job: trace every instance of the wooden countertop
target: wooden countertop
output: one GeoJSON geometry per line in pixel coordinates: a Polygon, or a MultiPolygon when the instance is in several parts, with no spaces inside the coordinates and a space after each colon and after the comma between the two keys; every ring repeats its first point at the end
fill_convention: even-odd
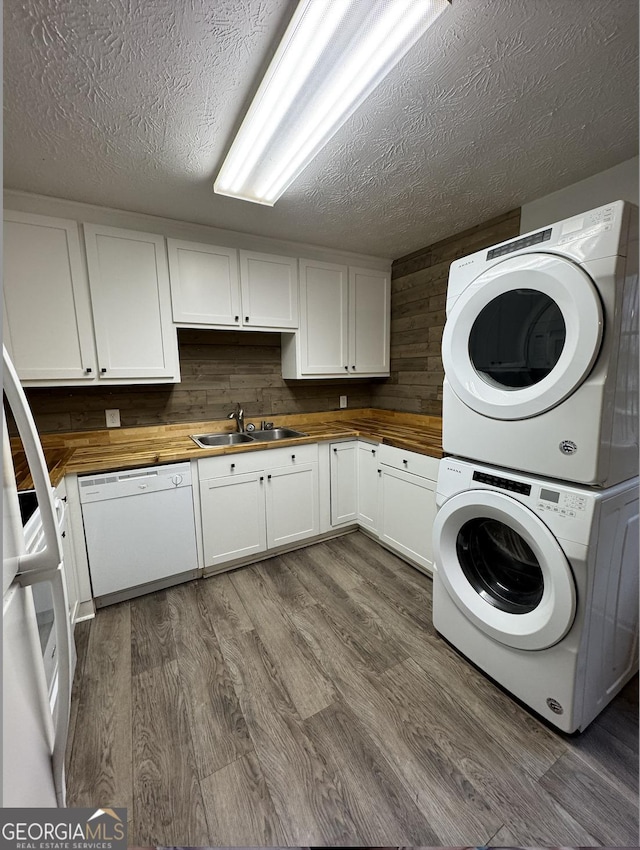
{"type": "MultiPolygon", "coordinates": [[[[234,423],[226,420],[170,425],[42,435],[42,442],[53,486],[57,486],[66,473],[90,474],[112,470],[188,460],[197,458],[260,450],[353,437],[359,437],[438,458],[443,457],[441,419],[436,417],[367,408],[361,409],[273,417],[275,426],[285,426],[304,432],[306,436],[267,443],[248,444],[202,449],[191,439],[190,434],[233,431],[234,423]]],[[[18,489],[27,489],[32,486],[19,440],[12,440],[12,444],[18,489]]],[[[247,423],[253,421],[259,427],[259,421],[247,417],[247,423]]]]}

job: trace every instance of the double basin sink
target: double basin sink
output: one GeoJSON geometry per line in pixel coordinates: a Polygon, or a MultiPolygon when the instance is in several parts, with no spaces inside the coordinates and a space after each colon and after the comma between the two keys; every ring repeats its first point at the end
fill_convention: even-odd
{"type": "Polygon", "coordinates": [[[212,434],[190,435],[195,443],[202,448],[225,446],[257,442],[269,442],[298,437],[303,437],[308,435],[288,428],[282,427],[265,430],[256,430],[251,432],[216,433],[212,434]]]}

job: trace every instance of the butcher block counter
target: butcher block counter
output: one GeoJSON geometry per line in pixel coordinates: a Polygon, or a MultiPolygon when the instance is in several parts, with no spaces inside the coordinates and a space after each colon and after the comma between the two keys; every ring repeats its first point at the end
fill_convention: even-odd
{"type": "MultiPolygon", "coordinates": [[[[320,413],[277,416],[273,418],[274,427],[288,427],[306,433],[304,437],[202,449],[189,436],[193,434],[229,432],[235,430],[235,422],[227,420],[114,429],[86,432],[71,432],[40,435],[53,486],[57,485],[67,473],[89,474],[106,471],[251,451],[273,449],[278,447],[359,437],[438,458],[442,457],[442,423],[439,417],[368,408],[320,413]]],[[[19,440],[11,440],[18,489],[29,489],[32,485],[19,440]]],[[[251,422],[260,428],[260,418],[246,417],[245,426],[251,422]]]]}

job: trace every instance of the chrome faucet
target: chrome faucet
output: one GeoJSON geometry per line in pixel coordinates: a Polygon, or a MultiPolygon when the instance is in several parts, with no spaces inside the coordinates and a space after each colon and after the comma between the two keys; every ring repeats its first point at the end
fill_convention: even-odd
{"type": "Polygon", "coordinates": [[[237,407],[235,411],[230,412],[227,417],[229,419],[235,419],[238,433],[244,432],[244,410],[238,402],[237,407]]]}

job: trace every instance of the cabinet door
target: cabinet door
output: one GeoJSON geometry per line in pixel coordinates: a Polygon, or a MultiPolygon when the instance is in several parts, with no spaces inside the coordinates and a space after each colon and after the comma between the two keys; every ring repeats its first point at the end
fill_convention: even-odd
{"type": "Polygon", "coordinates": [[[85,224],[84,228],[100,377],[108,379],[162,379],[179,378],[176,331],[172,323],[167,259],[164,238],[156,235],[107,227],[85,224]]]}
{"type": "Polygon", "coordinates": [[[276,469],[266,475],[267,544],[269,549],[285,545],[317,535],[319,531],[318,472],[318,463],[311,463],[276,469]]]}
{"type": "Polygon", "coordinates": [[[368,443],[358,442],[357,455],[358,508],[358,520],[359,524],[377,533],[378,529],[377,517],[378,509],[378,491],[380,475],[378,457],[378,448],[368,443]]]}
{"type": "Polygon", "coordinates": [[[349,373],[359,375],[389,375],[390,349],[390,278],[388,274],[379,271],[349,267],[349,373]]]}
{"type": "Polygon", "coordinates": [[[261,472],[243,474],[200,481],[200,493],[205,567],[245,557],[264,551],[267,545],[265,515],[265,475],[261,472]]]}
{"type": "Polygon", "coordinates": [[[332,444],[330,448],[330,471],[331,525],[333,526],[356,522],[358,516],[357,457],[357,440],[342,443],[332,444]]]}
{"type": "Polygon", "coordinates": [[[300,260],[300,369],[302,374],[343,376],[348,373],[348,266],[305,260],[300,260]]]}
{"type": "Polygon", "coordinates": [[[173,318],[174,322],[191,325],[240,326],[240,296],[238,266],[238,253],[236,249],[169,239],[167,243],[169,263],[173,318]]]}
{"type": "Polygon", "coordinates": [[[242,322],[245,327],[289,328],[297,328],[299,323],[298,308],[298,276],[297,259],[294,258],[240,250],[240,271],[242,302],[242,322]]]}
{"type": "Polygon", "coordinates": [[[80,252],[78,225],[73,221],[5,210],[4,219],[3,270],[4,280],[4,311],[3,324],[6,344],[21,379],[28,382],[80,382],[93,380],[96,373],[96,363],[88,286],[80,252]]]}
{"type": "Polygon", "coordinates": [[[381,467],[382,471],[379,495],[379,510],[378,515],[380,539],[429,573],[433,572],[432,543],[432,529],[436,511],[435,500],[435,482],[418,476],[388,467],[381,467]]]}

